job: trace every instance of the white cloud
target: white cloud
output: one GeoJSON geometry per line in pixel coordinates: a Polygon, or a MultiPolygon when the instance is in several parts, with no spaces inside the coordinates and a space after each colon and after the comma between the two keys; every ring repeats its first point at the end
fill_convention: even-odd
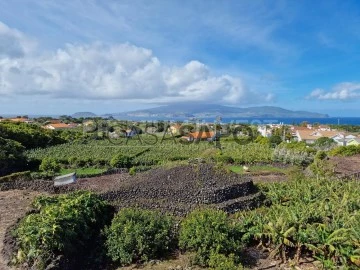
{"type": "Polygon", "coordinates": [[[35,43],[20,32],[15,29],[11,29],[0,21],[0,58],[2,57],[17,58],[22,57],[33,49],[35,45],[35,43]]]}
{"type": "Polygon", "coordinates": [[[336,100],[347,101],[356,99],[360,99],[360,83],[347,82],[343,82],[338,84],[333,87],[331,91],[326,91],[322,89],[316,89],[312,91],[308,97],[309,99],[313,98],[321,100],[336,100]]]}
{"type": "Polygon", "coordinates": [[[0,95],[14,96],[19,95],[43,95],[62,98],[137,100],[143,102],[163,102],[196,101],[239,104],[248,102],[259,103],[270,100],[272,95],[264,96],[249,90],[241,79],[227,75],[213,76],[206,65],[197,61],[191,61],[182,67],[170,67],[162,64],[158,58],[154,56],[151,50],[128,44],[114,44],[94,43],[82,45],[68,44],[63,48],[48,52],[42,52],[20,32],[9,28],[5,24],[0,24],[0,41],[10,37],[12,41],[7,43],[7,48],[0,47],[0,95]]]}

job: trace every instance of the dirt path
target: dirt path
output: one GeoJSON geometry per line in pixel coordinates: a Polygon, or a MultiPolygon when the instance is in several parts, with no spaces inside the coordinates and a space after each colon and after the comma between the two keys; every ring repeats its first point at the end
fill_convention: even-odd
{"type": "MultiPolygon", "coordinates": [[[[10,191],[1,191],[0,194],[0,251],[2,251],[3,247],[3,243],[6,230],[8,227],[17,221],[17,219],[24,215],[34,197],[40,194],[39,192],[28,191],[24,190],[12,190],[10,191]]],[[[1,252],[0,255],[0,270],[10,269],[5,263],[1,252]]]]}

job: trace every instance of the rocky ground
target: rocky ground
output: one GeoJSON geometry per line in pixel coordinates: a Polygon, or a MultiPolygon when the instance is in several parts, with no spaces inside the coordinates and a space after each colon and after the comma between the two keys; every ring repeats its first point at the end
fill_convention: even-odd
{"type": "Polygon", "coordinates": [[[207,205],[231,212],[239,210],[257,207],[261,202],[262,196],[257,190],[249,176],[245,175],[240,175],[226,171],[211,164],[200,164],[198,165],[185,165],[172,168],[159,168],[131,176],[127,173],[102,176],[82,179],[78,179],[77,183],[62,187],[55,188],[52,181],[37,180],[33,181],[16,181],[0,184],[0,190],[25,189],[35,191],[54,193],[64,193],[76,190],[91,190],[101,195],[105,199],[112,202],[116,207],[133,206],[138,206],[143,208],[156,209],[169,212],[178,215],[183,215],[197,207],[203,205],[207,205]]]}
{"type": "Polygon", "coordinates": [[[343,157],[338,156],[332,157],[329,160],[331,164],[332,164],[335,175],[339,177],[344,177],[360,172],[360,155],[353,155],[355,156],[343,157]]]}

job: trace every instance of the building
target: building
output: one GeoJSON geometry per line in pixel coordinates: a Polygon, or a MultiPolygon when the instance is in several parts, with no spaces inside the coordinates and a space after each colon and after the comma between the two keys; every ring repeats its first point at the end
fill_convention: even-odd
{"type": "Polygon", "coordinates": [[[300,130],[296,130],[296,137],[298,141],[303,141],[309,144],[313,143],[318,139],[322,137],[326,137],[332,139],[340,146],[346,146],[350,140],[356,139],[357,137],[351,134],[348,134],[344,133],[334,130],[328,131],[330,130],[322,130],[298,129],[300,130]]]}
{"type": "Polygon", "coordinates": [[[360,138],[352,138],[354,139],[350,139],[347,143],[347,145],[353,145],[357,146],[360,145],[360,138]]]}
{"type": "Polygon", "coordinates": [[[216,139],[216,133],[212,131],[198,131],[200,132],[196,132],[190,133],[186,136],[180,138],[188,141],[195,141],[206,140],[211,141],[216,139]]]}
{"type": "Polygon", "coordinates": [[[340,133],[335,136],[331,138],[340,146],[344,146],[348,145],[349,141],[357,138],[356,136],[349,134],[347,135],[343,133],[340,133]]]}
{"type": "Polygon", "coordinates": [[[269,126],[263,125],[265,126],[258,126],[257,131],[258,129],[258,132],[262,135],[260,136],[267,137],[271,137],[272,133],[272,128],[269,126]]]}
{"type": "Polygon", "coordinates": [[[297,129],[295,134],[298,141],[303,141],[309,144],[313,144],[316,140],[322,137],[333,138],[339,135],[337,131],[323,131],[307,129],[297,129]]]}
{"type": "Polygon", "coordinates": [[[34,122],[28,118],[21,117],[19,118],[6,118],[0,119],[0,123],[2,121],[8,121],[20,123],[27,123],[29,124],[34,122]]]}
{"type": "Polygon", "coordinates": [[[178,134],[180,133],[181,125],[179,124],[175,124],[170,126],[170,130],[172,134],[178,134]]]}
{"type": "Polygon", "coordinates": [[[78,127],[78,124],[70,123],[71,124],[60,123],[57,123],[53,124],[49,124],[44,126],[44,128],[53,130],[57,130],[70,129],[78,127]]]}

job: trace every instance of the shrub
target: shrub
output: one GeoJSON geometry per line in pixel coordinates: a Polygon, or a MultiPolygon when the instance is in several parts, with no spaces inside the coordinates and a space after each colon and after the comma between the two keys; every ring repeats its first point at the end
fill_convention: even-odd
{"type": "Polygon", "coordinates": [[[57,160],[50,158],[44,158],[41,163],[39,167],[39,170],[45,172],[50,172],[54,173],[55,172],[59,172],[61,167],[60,166],[57,160]]]}
{"type": "Polygon", "coordinates": [[[138,260],[145,261],[163,256],[172,249],[173,245],[174,233],[173,235],[174,222],[171,216],[163,215],[156,211],[127,208],[121,210],[114,218],[110,227],[106,229],[105,233],[107,238],[106,243],[108,254],[112,260],[124,265],[138,260]]]}
{"type": "Polygon", "coordinates": [[[100,229],[109,218],[110,209],[107,204],[98,198],[98,196],[89,192],[77,192],[69,194],[54,197],[44,196],[38,197],[32,204],[38,212],[30,214],[21,221],[14,233],[19,248],[15,260],[16,263],[26,263],[34,269],[45,269],[48,264],[59,255],[63,255],[67,258],[74,254],[77,250],[86,248],[86,246],[95,234],[99,233],[100,229]]]}
{"type": "Polygon", "coordinates": [[[350,146],[343,146],[337,147],[331,150],[329,153],[332,156],[352,156],[358,154],[360,154],[360,146],[352,145],[348,145],[350,146]]]}
{"type": "Polygon", "coordinates": [[[221,162],[227,164],[232,164],[234,163],[234,159],[230,156],[219,154],[218,156],[217,154],[216,160],[217,162],[221,162]]]}
{"type": "Polygon", "coordinates": [[[195,262],[202,266],[208,266],[210,261],[210,255],[213,253],[227,255],[238,252],[241,247],[241,242],[237,239],[241,239],[240,234],[236,226],[232,224],[228,218],[226,213],[222,211],[210,209],[204,210],[196,210],[191,213],[182,221],[179,238],[179,245],[181,249],[188,251],[196,251],[195,262]]]}
{"type": "Polygon", "coordinates": [[[313,162],[314,156],[316,152],[313,148],[309,147],[303,142],[299,142],[285,143],[284,142],[282,143],[276,147],[273,153],[273,160],[291,164],[296,165],[306,166],[313,162]]]}
{"type": "Polygon", "coordinates": [[[72,156],[68,158],[68,164],[73,167],[76,167],[77,161],[77,157],[72,156]]]}
{"type": "Polygon", "coordinates": [[[269,139],[269,143],[272,145],[280,145],[278,144],[282,143],[282,138],[278,135],[272,135],[269,139]]]}
{"type": "Polygon", "coordinates": [[[129,170],[129,175],[130,175],[132,176],[136,174],[136,167],[131,167],[129,170]]]}
{"type": "Polygon", "coordinates": [[[229,256],[226,256],[222,254],[215,253],[211,253],[210,255],[209,262],[209,266],[211,270],[241,270],[244,268],[240,265],[239,265],[235,262],[235,258],[234,254],[230,254],[229,256]]]}
{"type": "Polygon", "coordinates": [[[120,154],[117,154],[111,159],[110,164],[112,167],[119,168],[126,168],[130,167],[132,160],[130,157],[120,154]]]}

